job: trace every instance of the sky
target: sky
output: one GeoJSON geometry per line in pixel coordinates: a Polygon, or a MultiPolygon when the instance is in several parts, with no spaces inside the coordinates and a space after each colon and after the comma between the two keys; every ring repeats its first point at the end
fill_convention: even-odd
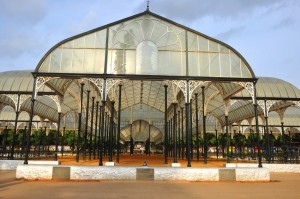
{"type": "MultiPolygon", "coordinates": [[[[251,66],[256,76],[275,77],[289,82],[300,89],[300,0],[150,0],[150,11],[226,43],[241,53],[251,66]]],[[[0,72],[14,70],[34,70],[39,61],[52,46],[67,38],[107,24],[142,12],[146,10],[147,0],[38,0],[0,0],[0,72]]]]}

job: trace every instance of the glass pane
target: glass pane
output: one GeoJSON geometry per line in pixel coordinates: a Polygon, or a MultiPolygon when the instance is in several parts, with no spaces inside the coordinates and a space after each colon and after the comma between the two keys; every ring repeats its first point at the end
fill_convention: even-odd
{"type": "Polygon", "coordinates": [[[151,37],[151,40],[154,42],[158,41],[162,35],[163,36],[167,31],[167,26],[166,26],[163,24],[156,21],[155,24],[154,30],[151,37]]]}
{"type": "Polygon", "coordinates": [[[212,41],[209,41],[209,51],[214,52],[219,52],[219,48],[217,43],[212,41]]]}
{"type": "Polygon", "coordinates": [[[220,60],[221,72],[221,76],[224,77],[229,77],[230,75],[230,61],[229,54],[222,54],[221,52],[220,56],[220,60]]]}
{"type": "Polygon", "coordinates": [[[226,47],[222,45],[218,45],[220,46],[220,52],[225,53],[229,53],[229,49],[226,47]]]}
{"type": "Polygon", "coordinates": [[[143,34],[145,38],[145,40],[150,40],[152,34],[154,30],[154,22],[151,20],[146,19],[141,22],[141,26],[143,31],[143,34]]]}
{"type": "Polygon", "coordinates": [[[106,34],[106,29],[99,31],[96,33],[95,44],[95,48],[105,48],[106,34]]]}
{"type": "Polygon", "coordinates": [[[86,36],[85,37],[85,48],[95,48],[95,39],[96,35],[97,34],[93,33],[91,34],[90,34],[86,36]]]}
{"type": "Polygon", "coordinates": [[[73,54],[73,62],[72,64],[73,72],[82,72],[83,70],[83,64],[84,50],[82,49],[74,49],[73,54]]]}
{"type": "Polygon", "coordinates": [[[94,69],[95,73],[102,74],[100,73],[104,73],[104,64],[105,56],[105,52],[106,51],[97,49],[95,50],[94,65],[94,69]]]}
{"type": "Polygon", "coordinates": [[[221,76],[220,75],[219,57],[219,53],[210,53],[210,76],[217,77],[221,76]]]}
{"type": "Polygon", "coordinates": [[[190,33],[189,31],[188,36],[188,47],[189,51],[198,51],[198,47],[197,38],[196,34],[190,33]]]}
{"type": "Polygon", "coordinates": [[[94,73],[94,50],[92,49],[85,49],[84,54],[84,61],[83,66],[85,73],[94,73]]]}
{"type": "Polygon", "coordinates": [[[61,54],[61,48],[56,48],[51,54],[50,68],[52,68],[49,70],[56,72],[54,71],[60,72],[60,68],[61,54]]]}
{"type": "Polygon", "coordinates": [[[208,54],[206,53],[199,53],[199,58],[200,70],[200,74],[198,75],[203,76],[209,76],[209,61],[208,54]]]}
{"type": "Polygon", "coordinates": [[[47,57],[44,61],[39,69],[40,72],[50,72],[50,65],[49,67],[50,63],[50,59],[51,55],[47,56],[47,57]]]}
{"type": "Polygon", "coordinates": [[[166,46],[173,44],[175,44],[177,40],[177,36],[176,33],[172,32],[167,32],[169,33],[164,34],[160,39],[156,41],[156,45],[159,47],[166,46]]]}
{"type": "Polygon", "coordinates": [[[198,76],[199,74],[199,67],[198,63],[199,65],[198,61],[199,61],[198,57],[198,53],[193,52],[189,52],[188,59],[189,57],[189,74],[187,75],[194,76],[198,76]]]}
{"type": "Polygon", "coordinates": [[[74,40],[74,48],[84,48],[85,46],[85,41],[84,37],[81,37],[74,40]]]}
{"type": "Polygon", "coordinates": [[[62,65],[61,70],[62,68],[61,72],[66,73],[70,72],[71,70],[72,72],[72,53],[73,49],[63,49],[62,54],[62,58],[61,67],[62,65]]]}
{"type": "MultiPolygon", "coordinates": [[[[123,29],[124,30],[125,30],[127,34],[130,34],[136,45],[140,42],[144,40],[144,38],[140,24],[137,22],[134,21],[126,25],[123,29]]],[[[128,38],[128,35],[127,36],[128,38]]],[[[125,39],[126,41],[126,38],[125,39]]],[[[131,38],[130,39],[131,41],[131,38]]]]}
{"type": "Polygon", "coordinates": [[[242,62],[241,73],[242,71],[242,77],[245,78],[251,78],[252,77],[250,71],[249,71],[247,66],[242,62]]]}
{"type": "Polygon", "coordinates": [[[126,50],[125,53],[126,54],[125,59],[126,57],[125,61],[125,65],[126,71],[125,69],[126,74],[135,74],[136,68],[136,51],[134,50],[126,50]]]}
{"type": "Polygon", "coordinates": [[[240,62],[240,61],[239,57],[235,54],[231,53],[231,75],[234,77],[241,77],[240,62]]]}
{"type": "Polygon", "coordinates": [[[208,51],[208,40],[207,39],[200,36],[198,36],[198,41],[199,45],[198,43],[199,49],[199,51],[208,51]]]}
{"type": "Polygon", "coordinates": [[[158,70],[161,75],[185,75],[185,63],[182,62],[182,60],[184,53],[174,52],[159,52],[158,57],[158,70]]]}

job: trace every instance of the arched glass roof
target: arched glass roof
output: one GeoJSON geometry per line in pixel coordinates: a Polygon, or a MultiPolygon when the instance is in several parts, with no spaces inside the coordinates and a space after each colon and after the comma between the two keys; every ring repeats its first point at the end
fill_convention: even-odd
{"type": "MultiPolygon", "coordinates": [[[[9,71],[0,73],[0,93],[21,93],[28,92],[28,94],[31,94],[33,89],[33,82],[34,80],[32,75],[32,71],[28,70],[21,70],[17,71],[9,71]]],[[[41,92],[53,92],[50,88],[43,86],[38,90],[41,92]]]]}
{"type": "MultiPolygon", "coordinates": [[[[286,99],[290,98],[291,99],[296,99],[296,98],[300,99],[300,90],[290,83],[286,81],[277,78],[269,77],[259,77],[256,85],[257,93],[257,97],[260,98],[271,98],[286,99]]],[[[250,97],[249,92],[245,91],[247,90],[242,90],[241,92],[235,95],[235,96],[240,97],[250,97]]]]}
{"type": "Polygon", "coordinates": [[[244,58],[235,50],[226,44],[155,14],[148,11],[136,15],[67,39],[59,43],[47,52],[36,68],[35,72],[44,73],[70,73],[101,74],[116,74],[149,75],[186,76],[241,78],[256,78],[251,68],[244,58]]]}

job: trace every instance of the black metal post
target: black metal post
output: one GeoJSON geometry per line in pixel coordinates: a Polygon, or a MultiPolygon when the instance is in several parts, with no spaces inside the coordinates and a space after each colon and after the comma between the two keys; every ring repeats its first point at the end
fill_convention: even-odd
{"type": "Polygon", "coordinates": [[[93,134],[93,130],[94,110],[95,101],[95,97],[93,95],[92,100],[92,107],[91,118],[90,129],[89,144],[89,160],[93,159],[92,158],[92,152],[93,140],[92,142],[93,134]]]}
{"type": "Polygon", "coordinates": [[[285,139],[284,126],[284,122],[281,122],[281,126],[282,136],[282,145],[285,146],[285,139]]]}
{"type": "Polygon", "coordinates": [[[200,156],[199,149],[200,148],[199,141],[199,124],[198,109],[198,93],[195,93],[195,106],[196,122],[196,139],[197,155],[196,153],[197,157],[197,161],[199,161],[200,156]]]}
{"type": "Polygon", "coordinates": [[[81,86],[80,102],[80,112],[77,114],[79,114],[78,119],[79,120],[78,123],[78,129],[77,142],[76,157],[76,162],[79,162],[80,148],[80,139],[81,129],[82,115],[83,109],[82,111],[83,99],[83,94],[84,84],[82,81],[81,86]]]}
{"type": "Polygon", "coordinates": [[[96,159],[96,155],[97,141],[98,126],[98,122],[99,106],[99,101],[96,101],[96,115],[95,122],[96,120],[95,127],[94,137],[93,150],[93,159],[96,159]]]}
{"type": "Polygon", "coordinates": [[[174,116],[172,117],[174,118],[173,121],[173,137],[174,141],[173,144],[174,142],[173,152],[174,150],[173,154],[174,156],[173,163],[177,163],[177,134],[176,125],[177,117],[177,113],[176,106],[177,108],[177,103],[173,103],[174,116]]]}
{"type": "Polygon", "coordinates": [[[168,85],[166,84],[164,85],[165,91],[165,114],[164,112],[165,120],[165,125],[164,123],[165,128],[164,145],[165,145],[164,150],[165,160],[165,164],[168,164],[168,128],[167,113],[167,108],[168,110],[167,103],[167,93],[168,85]]]}
{"type": "Polygon", "coordinates": [[[99,147],[100,145],[99,156],[99,166],[103,166],[103,136],[105,128],[105,105],[106,101],[102,100],[102,106],[100,107],[101,111],[101,116],[100,114],[101,122],[101,127],[100,138],[99,143],[100,141],[99,147]]]}
{"type": "Polygon", "coordinates": [[[204,152],[204,164],[207,164],[207,153],[208,149],[206,135],[206,120],[205,105],[205,87],[203,86],[201,86],[202,92],[202,108],[203,124],[203,136],[204,152]]]}
{"type": "Polygon", "coordinates": [[[178,124],[178,128],[177,132],[178,136],[178,142],[179,140],[178,145],[178,158],[180,158],[181,154],[181,127],[180,112],[180,108],[178,105],[178,115],[177,113],[178,117],[177,124],[178,124]]]}
{"type": "Polygon", "coordinates": [[[191,134],[190,129],[190,120],[189,122],[190,115],[189,110],[190,112],[190,105],[189,103],[185,103],[186,115],[186,130],[187,144],[186,142],[187,148],[187,152],[186,150],[187,155],[187,159],[188,163],[187,162],[187,167],[191,167],[191,155],[190,150],[191,152],[190,138],[191,134]]]}
{"type": "Polygon", "coordinates": [[[108,152],[109,158],[109,162],[112,162],[113,148],[113,133],[114,117],[114,105],[115,101],[111,101],[111,111],[110,124],[109,139],[109,154],[108,152]]]}
{"type": "Polygon", "coordinates": [[[88,127],[89,111],[89,104],[90,94],[90,90],[87,90],[87,101],[86,110],[85,127],[84,140],[83,159],[86,160],[86,156],[87,144],[87,135],[88,127]]]}
{"type": "Polygon", "coordinates": [[[190,106],[190,121],[189,119],[190,123],[190,157],[192,161],[193,159],[193,154],[194,156],[193,151],[194,146],[193,143],[193,116],[192,118],[193,114],[192,116],[193,112],[193,107],[192,109],[193,104],[192,101],[194,100],[190,99],[189,108],[190,106]]]}
{"type": "Polygon", "coordinates": [[[216,155],[218,160],[219,153],[219,149],[218,136],[218,131],[219,130],[215,129],[216,143],[216,155]]]}
{"type": "Polygon", "coordinates": [[[119,99],[118,104],[118,119],[117,134],[117,160],[116,158],[117,163],[119,163],[120,155],[120,137],[121,129],[120,131],[121,121],[121,101],[122,97],[121,99],[122,89],[122,84],[119,84],[119,97],[118,101],[119,99]]]}
{"type": "Polygon", "coordinates": [[[181,129],[182,137],[181,135],[182,139],[181,147],[181,151],[182,155],[181,153],[181,158],[184,159],[184,147],[185,149],[184,144],[184,138],[183,140],[184,132],[184,127],[183,129],[184,123],[184,109],[182,106],[181,111],[181,129]]]}

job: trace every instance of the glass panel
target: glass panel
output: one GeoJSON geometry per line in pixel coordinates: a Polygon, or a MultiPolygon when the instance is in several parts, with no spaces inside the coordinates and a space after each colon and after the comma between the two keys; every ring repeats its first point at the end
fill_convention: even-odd
{"type": "Polygon", "coordinates": [[[189,75],[192,76],[198,76],[199,74],[199,66],[198,59],[199,61],[198,57],[198,53],[192,52],[190,52],[188,58],[189,56],[189,75]]]}
{"type": "Polygon", "coordinates": [[[212,41],[209,41],[209,51],[214,52],[219,52],[219,48],[217,43],[212,41]]]}
{"type": "Polygon", "coordinates": [[[242,77],[247,78],[251,78],[252,77],[250,71],[249,71],[247,66],[242,62],[242,64],[240,65],[242,65],[241,69],[242,75],[242,77]]]}
{"type": "Polygon", "coordinates": [[[184,53],[174,52],[159,52],[158,57],[158,70],[161,75],[185,75],[185,64],[181,61],[184,59],[185,59],[184,53]]]}
{"type": "Polygon", "coordinates": [[[124,50],[116,50],[113,52],[113,56],[112,61],[113,59],[112,66],[113,72],[111,73],[118,74],[125,74],[125,63],[126,55],[124,50]]]}
{"type": "Polygon", "coordinates": [[[209,63],[208,54],[206,53],[199,53],[199,58],[200,70],[200,74],[198,75],[203,76],[209,76],[209,63]]]}
{"type": "Polygon", "coordinates": [[[164,35],[167,31],[167,26],[166,26],[163,24],[156,21],[155,24],[154,30],[152,34],[151,40],[154,42],[158,41],[162,35],[164,35]]]}
{"type": "Polygon", "coordinates": [[[143,34],[145,38],[145,40],[150,40],[152,34],[154,30],[153,31],[154,27],[154,22],[152,20],[148,20],[146,19],[142,21],[141,25],[143,32],[143,34]]]}
{"type": "Polygon", "coordinates": [[[61,48],[56,48],[51,54],[50,69],[50,71],[54,71],[55,73],[55,71],[60,72],[60,68],[61,54],[61,48]]]}
{"type": "Polygon", "coordinates": [[[106,29],[99,31],[96,33],[95,44],[95,48],[105,48],[106,34],[106,29]]]}
{"type": "Polygon", "coordinates": [[[221,68],[221,75],[219,76],[224,77],[230,77],[230,63],[229,54],[220,54],[220,60],[221,64],[220,62],[221,68]]]}
{"type": "Polygon", "coordinates": [[[43,62],[40,68],[39,69],[40,72],[50,72],[49,69],[50,71],[50,66],[49,66],[50,64],[50,60],[51,54],[47,56],[47,57],[43,62]]]}
{"type": "Polygon", "coordinates": [[[240,65],[240,61],[239,57],[235,54],[231,53],[231,75],[234,77],[241,77],[240,65]]]}
{"type": "Polygon", "coordinates": [[[229,49],[228,48],[224,46],[219,44],[220,48],[220,52],[225,53],[229,53],[229,49]]]}
{"type": "Polygon", "coordinates": [[[84,37],[81,37],[74,40],[74,48],[84,48],[85,46],[85,42],[84,37]]]}
{"type": "Polygon", "coordinates": [[[157,65],[158,57],[158,52],[157,47],[153,42],[149,41],[143,41],[145,42],[141,42],[137,47],[136,54],[136,73],[139,74],[158,74],[158,63],[157,65]]]}
{"type": "Polygon", "coordinates": [[[198,51],[198,47],[197,38],[196,34],[195,34],[188,32],[188,47],[189,51],[198,51]]]}
{"type": "Polygon", "coordinates": [[[219,57],[219,53],[210,53],[210,76],[217,77],[221,76],[220,75],[219,57]]]}
{"type": "MultiPolygon", "coordinates": [[[[130,34],[131,36],[130,40],[134,40],[134,43],[137,44],[142,41],[144,40],[143,34],[141,28],[140,24],[137,22],[134,21],[126,25],[123,29],[124,30],[126,30],[126,34],[124,35],[127,35],[126,38],[127,37],[129,36],[127,34],[130,34]]],[[[126,41],[126,39],[125,37],[125,41],[126,41]]],[[[127,43],[127,42],[124,42],[126,43],[127,43]]]]}
{"type": "Polygon", "coordinates": [[[93,34],[90,34],[86,36],[85,37],[85,48],[95,48],[95,39],[96,33],[91,33],[93,34]]]}
{"type": "Polygon", "coordinates": [[[85,73],[94,73],[94,50],[90,49],[86,49],[84,52],[84,61],[83,66],[85,73]]]}
{"type": "Polygon", "coordinates": [[[105,52],[106,51],[97,49],[95,50],[94,65],[94,69],[95,73],[100,73],[98,74],[104,73],[104,64],[105,56],[105,52]]]}
{"type": "Polygon", "coordinates": [[[164,34],[160,39],[156,41],[156,44],[158,47],[167,46],[171,44],[175,44],[177,40],[177,36],[176,33],[172,32],[167,32],[169,33],[164,34]]]}
{"type": "Polygon", "coordinates": [[[73,54],[73,62],[72,64],[73,72],[82,72],[83,70],[83,63],[84,51],[83,49],[74,49],[73,54]]]}
{"type": "Polygon", "coordinates": [[[63,48],[73,48],[73,40],[70,41],[63,44],[63,48]]]}
{"type": "Polygon", "coordinates": [[[208,51],[208,40],[207,39],[200,36],[198,36],[198,41],[199,45],[198,43],[199,49],[199,51],[208,51]]]}
{"type": "Polygon", "coordinates": [[[62,54],[61,70],[62,73],[67,73],[71,71],[72,71],[72,53],[73,49],[63,49],[62,54]]]}
{"type": "Polygon", "coordinates": [[[126,54],[125,59],[126,57],[125,62],[126,74],[135,74],[136,72],[136,51],[134,50],[126,50],[125,53],[126,54]]]}
{"type": "Polygon", "coordinates": [[[137,45],[137,41],[136,40],[133,36],[133,35],[128,32],[124,30],[123,30],[119,32],[118,32],[115,39],[113,43],[119,42],[119,43],[132,46],[136,46],[137,45]]]}

